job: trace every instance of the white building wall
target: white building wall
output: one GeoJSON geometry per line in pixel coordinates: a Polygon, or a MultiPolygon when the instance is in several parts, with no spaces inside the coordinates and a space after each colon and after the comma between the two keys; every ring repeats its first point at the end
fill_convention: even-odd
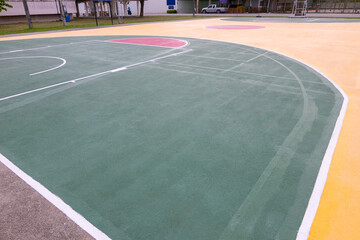
{"type": "MultiPolygon", "coordinates": [[[[58,14],[60,13],[58,1],[53,0],[55,1],[40,1],[42,2],[28,1],[28,5],[29,11],[31,15],[39,15],[58,14]]],[[[7,11],[1,11],[0,16],[16,16],[25,15],[24,6],[23,7],[23,2],[15,1],[17,2],[11,1],[6,2],[13,6],[13,8],[7,8],[7,11]]],[[[66,7],[69,14],[70,13],[76,14],[76,8],[75,1],[63,1],[63,3],[66,7]]]]}
{"type": "MultiPolygon", "coordinates": [[[[28,1],[28,5],[29,9],[31,15],[37,15],[60,14],[58,0],[45,0],[39,1],[33,0],[35,1],[28,1]]],[[[144,15],[151,14],[164,14],[168,11],[167,0],[145,0],[144,7],[144,15]]],[[[1,11],[0,16],[21,16],[25,15],[25,13],[22,1],[9,1],[7,2],[13,6],[13,8],[8,8],[8,11],[1,11]]],[[[173,7],[180,13],[186,13],[184,12],[192,13],[192,0],[176,0],[176,5],[173,7]]],[[[133,17],[139,15],[140,9],[140,2],[134,0],[130,0],[128,5],[131,9],[133,17]]],[[[69,1],[63,0],[63,4],[66,6],[68,13],[76,14],[76,9],[75,0],[71,0],[69,1]]],[[[85,4],[80,2],[79,7],[80,16],[83,16],[85,13],[85,4]]],[[[107,10],[108,6],[109,5],[105,4],[107,10]]]]}
{"type": "MultiPolygon", "coordinates": [[[[168,8],[166,4],[166,0],[146,0],[144,4],[144,15],[149,14],[162,14],[167,12],[168,8]]],[[[133,15],[138,15],[137,8],[137,2],[135,1],[130,1],[129,4],[130,7],[133,15]]],[[[139,4],[139,12],[140,10],[140,2],[139,4]]]]}
{"type": "MultiPolygon", "coordinates": [[[[144,15],[148,14],[152,14],[165,13],[168,9],[166,4],[166,0],[145,0],[144,5],[144,15]]],[[[133,16],[136,16],[140,14],[140,2],[139,2],[135,0],[131,0],[127,2],[129,3],[128,5],[126,0],[125,2],[126,6],[125,9],[130,8],[133,16]]],[[[85,13],[85,4],[83,3],[79,3],[79,8],[80,16],[83,16],[85,13]]],[[[120,4],[120,9],[122,15],[123,13],[123,6],[124,5],[120,4]]],[[[108,11],[108,6],[106,3],[106,8],[108,11]]]]}
{"type": "MultiPolygon", "coordinates": [[[[148,0],[146,1],[145,2],[144,11],[144,15],[149,14],[166,14],[167,10],[169,10],[167,5],[167,1],[165,0],[148,0]]],[[[179,13],[192,13],[193,4],[192,0],[177,0],[175,1],[176,5],[174,7],[175,10],[178,10],[179,13]]],[[[132,0],[128,3],[131,9],[133,15],[137,15],[137,5],[136,1],[132,0]]],[[[208,4],[208,0],[205,0],[207,2],[203,4],[204,6],[208,4]]],[[[140,3],[139,5],[139,12],[140,10],[140,3]]],[[[199,2],[203,2],[204,0],[202,0],[199,2]]]]}

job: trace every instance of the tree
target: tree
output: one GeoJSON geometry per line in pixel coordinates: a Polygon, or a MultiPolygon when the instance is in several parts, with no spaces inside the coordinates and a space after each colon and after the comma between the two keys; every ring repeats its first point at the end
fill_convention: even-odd
{"type": "Polygon", "coordinates": [[[144,11],[144,1],[146,0],[140,0],[140,7],[141,5],[140,10],[140,17],[143,17],[144,11]]]}
{"type": "Polygon", "coordinates": [[[7,11],[7,8],[13,8],[13,6],[9,4],[6,3],[6,0],[0,0],[0,12],[2,12],[2,10],[7,11]]]}
{"type": "Polygon", "coordinates": [[[64,6],[62,0],[59,0],[59,4],[61,19],[63,23],[63,26],[66,26],[66,21],[65,17],[64,6]]]}
{"type": "Polygon", "coordinates": [[[33,27],[32,24],[31,18],[28,7],[27,2],[26,0],[23,0],[24,11],[25,11],[26,16],[29,28],[31,29],[33,27]]]}
{"type": "Polygon", "coordinates": [[[83,2],[85,0],[77,0],[75,1],[76,7],[76,17],[80,17],[79,7],[79,3],[83,2]]]}

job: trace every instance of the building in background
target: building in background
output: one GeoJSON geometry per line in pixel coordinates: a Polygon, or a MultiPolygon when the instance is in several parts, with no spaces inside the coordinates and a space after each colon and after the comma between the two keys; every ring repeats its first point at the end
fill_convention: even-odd
{"type": "MultiPolygon", "coordinates": [[[[60,19],[60,6],[58,0],[27,0],[29,11],[31,15],[32,21],[36,22],[43,21],[55,21],[60,19]]],[[[26,22],[25,12],[22,0],[10,0],[6,2],[13,6],[13,8],[8,8],[7,11],[2,11],[0,14],[0,23],[22,22],[26,22]]],[[[76,4],[75,0],[62,0],[64,6],[69,15],[75,15],[77,11],[76,8],[76,4]]]]}
{"type": "MultiPolygon", "coordinates": [[[[262,12],[285,13],[291,13],[294,2],[294,0],[195,0],[195,7],[199,1],[199,10],[211,4],[217,4],[221,6],[229,7],[229,13],[243,13],[248,12],[253,13],[262,12]]],[[[308,11],[323,13],[360,13],[360,0],[307,0],[308,11]]],[[[144,9],[144,15],[166,14],[168,10],[177,10],[178,13],[187,13],[189,14],[193,12],[193,0],[145,0],[144,9]]],[[[27,0],[32,21],[52,21],[60,20],[60,15],[59,0],[27,0]]],[[[65,7],[70,17],[74,16],[78,13],[80,17],[90,17],[95,15],[94,4],[93,0],[82,1],[77,5],[76,0],[62,0],[65,7]]],[[[10,0],[7,2],[14,7],[0,13],[0,23],[21,22],[26,22],[24,7],[22,0],[10,0]]],[[[140,11],[140,4],[139,0],[113,0],[112,3],[113,16],[127,16],[127,8],[130,7],[133,16],[138,16],[140,11]]],[[[102,2],[100,1],[96,3],[97,13],[99,17],[106,17],[110,16],[110,7],[108,2],[102,2]]]]}

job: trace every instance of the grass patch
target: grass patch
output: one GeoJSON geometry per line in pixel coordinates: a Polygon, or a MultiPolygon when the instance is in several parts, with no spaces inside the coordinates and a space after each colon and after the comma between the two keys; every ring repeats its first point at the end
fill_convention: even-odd
{"type": "MultiPolygon", "coordinates": [[[[14,34],[23,33],[29,33],[46,31],[63,30],[69,29],[80,28],[96,27],[95,19],[87,18],[76,18],[70,21],[64,27],[61,21],[45,22],[33,22],[33,28],[29,30],[27,23],[1,24],[0,25],[0,35],[14,34]]],[[[126,17],[122,20],[126,24],[133,23],[156,22],[161,21],[165,21],[186,20],[193,19],[210,18],[205,16],[194,16],[196,17],[188,16],[146,16],[141,18],[139,17],[126,17]]],[[[99,26],[104,26],[111,25],[111,19],[98,19],[99,26]]],[[[114,26],[118,22],[117,18],[114,18],[114,26]]]]}

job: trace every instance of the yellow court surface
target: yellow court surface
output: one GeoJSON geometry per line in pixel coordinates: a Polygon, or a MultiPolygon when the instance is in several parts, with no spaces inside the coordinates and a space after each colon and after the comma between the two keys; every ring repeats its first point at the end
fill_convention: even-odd
{"type": "Polygon", "coordinates": [[[360,68],[360,45],[358,41],[360,37],[360,22],[303,23],[295,22],[259,22],[225,21],[221,18],[211,19],[140,24],[71,31],[45,33],[29,35],[3,37],[0,41],[43,38],[90,36],[105,36],[120,35],[178,37],[214,40],[236,43],[273,51],[300,61],[316,69],[338,84],[346,94],[349,100],[344,120],[332,159],[324,190],[321,197],[320,203],[313,221],[308,239],[313,240],[353,240],[360,239],[360,176],[359,172],[360,166],[360,68]],[[219,29],[206,27],[219,25],[232,25],[261,26],[261,28],[251,29],[219,29]]]}

